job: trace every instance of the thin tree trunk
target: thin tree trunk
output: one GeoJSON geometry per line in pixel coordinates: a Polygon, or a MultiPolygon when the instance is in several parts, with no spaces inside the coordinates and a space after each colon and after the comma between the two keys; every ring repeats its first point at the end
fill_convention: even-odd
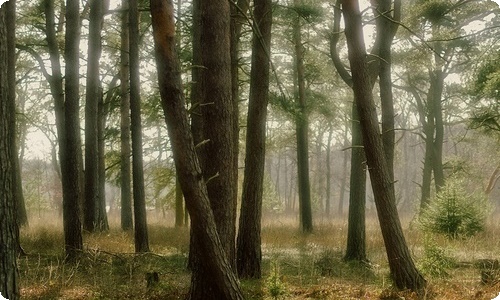
{"type": "Polygon", "coordinates": [[[332,168],[331,163],[332,165],[331,156],[331,150],[332,152],[331,146],[333,138],[334,128],[333,124],[330,123],[329,126],[328,138],[327,142],[326,153],[326,182],[325,213],[327,217],[330,217],[331,201],[331,196],[332,192],[331,190],[332,168]]]}
{"type": "Polygon", "coordinates": [[[254,32],[252,42],[252,56],[250,81],[250,92],[247,122],[245,162],[245,168],[241,209],[237,242],[237,265],[238,275],[242,278],[261,278],[261,227],[262,205],[265,158],[266,126],[269,85],[270,50],[272,19],[272,0],[255,0],[254,5],[254,32]]]}
{"type": "Polygon", "coordinates": [[[105,190],[106,181],[105,174],[105,137],[106,115],[107,115],[104,101],[103,97],[102,88],[100,88],[99,96],[98,111],[98,126],[97,130],[98,142],[98,159],[99,185],[97,209],[97,230],[101,231],[105,231],[109,230],[109,225],[107,215],[106,195],[105,190]]]}
{"type": "Polygon", "coordinates": [[[134,224],[135,252],[149,252],[149,245],[146,210],[143,163],[141,110],[140,87],[139,56],[139,19],[138,4],[137,0],[129,0],[129,35],[130,39],[129,48],[130,82],[131,135],[132,145],[132,167],[133,189],[134,224]]]}
{"type": "Polygon", "coordinates": [[[348,219],[348,230],[346,252],[344,259],[349,260],[367,261],[366,250],[365,210],[366,204],[366,161],[365,152],[363,146],[362,129],[360,123],[360,118],[357,108],[356,101],[352,106],[352,133],[351,168],[348,219]]]}
{"type": "MultiPolygon", "coordinates": [[[[312,232],[313,228],[312,219],[311,196],[310,186],[309,163],[308,136],[308,128],[309,126],[305,95],[305,78],[303,56],[304,51],[301,38],[301,33],[300,16],[296,16],[294,23],[294,31],[293,36],[295,48],[295,53],[298,95],[297,102],[299,109],[296,119],[297,162],[299,197],[300,223],[303,232],[312,232]]],[[[294,0],[294,5],[299,5],[301,0],[294,0]]]]}
{"type": "Polygon", "coordinates": [[[129,39],[128,0],[122,0],[121,25],[120,75],[120,80],[121,84],[120,89],[121,102],[120,107],[120,117],[121,115],[120,132],[121,147],[120,154],[120,167],[121,207],[121,226],[122,230],[129,230],[133,228],[132,206],[131,183],[131,167],[130,158],[131,154],[130,137],[130,105],[129,82],[130,78],[129,67],[129,39]]]}
{"type": "Polygon", "coordinates": [[[178,171],[179,179],[191,217],[193,231],[196,235],[199,248],[197,254],[201,256],[197,258],[196,262],[202,264],[207,278],[199,278],[196,273],[199,266],[194,266],[192,277],[192,291],[197,289],[196,285],[202,280],[209,281],[215,285],[210,288],[219,294],[211,294],[210,298],[191,293],[190,299],[243,299],[243,295],[227,254],[227,247],[222,243],[217,231],[215,219],[208,196],[207,186],[202,175],[188,121],[182,89],[180,66],[175,50],[175,33],[172,3],[159,0],[151,0],[151,10],[153,22],[153,30],[162,104],[171,141],[175,164],[178,171]]]}

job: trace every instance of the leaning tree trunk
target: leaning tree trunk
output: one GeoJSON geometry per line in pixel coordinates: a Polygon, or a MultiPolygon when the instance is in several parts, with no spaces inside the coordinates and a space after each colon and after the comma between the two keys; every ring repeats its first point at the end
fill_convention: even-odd
{"type": "Polygon", "coordinates": [[[376,109],[372,94],[370,80],[366,63],[366,52],[363,37],[363,32],[358,1],[344,0],[342,5],[345,22],[345,31],[348,48],[348,54],[352,72],[353,88],[361,122],[363,142],[371,179],[379,219],[392,277],[398,289],[412,289],[418,293],[422,293],[426,286],[426,282],[415,266],[404,237],[396,205],[394,186],[388,164],[385,158],[385,154],[379,128],[376,109]]]}
{"type": "Polygon", "coordinates": [[[142,135],[141,112],[140,87],[139,56],[139,19],[138,4],[137,0],[129,0],[129,32],[130,38],[129,51],[130,73],[130,97],[131,119],[132,157],[133,198],[134,215],[135,225],[134,223],[135,252],[149,252],[149,244],[147,222],[145,196],[142,149],[142,135]]]}
{"type": "Polygon", "coordinates": [[[196,279],[209,281],[215,285],[211,288],[219,294],[211,294],[209,298],[192,294],[191,299],[224,299],[231,300],[244,299],[241,290],[225,248],[217,231],[215,219],[208,196],[207,186],[202,174],[195,148],[186,111],[181,78],[180,66],[175,49],[175,32],[173,16],[173,9],[171,1],[151,0],[151,9],[160,91],[163,108],[171,142],[176,168],[181,186],[192,221],[192,229],[196,235],[199,248],[197,262],[203,265],[205,278],[198,278],[196,273],[199,266],[193,266],[192,284],[197,285],[196,279]]]}
{"type": "Polygon", "coordinates": [[[19,274],[17,266],[18,236],[18,228],[15,219],[15,209],[16,205],[14,196],[13,169],[12,165],[14,152],[12,152],[12,140],[11,136],[15,129],[10,127],[13,123],[10,119],[15,117],[10,112],[11,102],[14,98],[10,96],[9,79],[8,41],[7,36],[9,33],[7,25],[7,14],[14,8],[12,3],[4,3],[0,8],[0,182],[2,185],[0,189],[0,231],[0,244],[2,254],[0,257],[0,293],[8,299],[20,299],[19,288],[19,274]]]}
{"type": "Polygon", "coordinates": [[[255,0],[254,5],[254,30],[252,44],[252,56],[250,80],[250,91],[247,123],[245,165],[242,198],[237,245],[237,268],[240,278],[261,278],[261,226],[262,204],[265,157],[266,125],[269,85],[270,50],[272,19],[272,0],[255,0]]]}

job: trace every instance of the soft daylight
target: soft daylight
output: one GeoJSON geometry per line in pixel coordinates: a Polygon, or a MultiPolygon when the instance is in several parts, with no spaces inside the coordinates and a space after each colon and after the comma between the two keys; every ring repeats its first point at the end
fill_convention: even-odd
{"type": "Polygon", "coordinates": [[[12,0],[0,6],[0,300],[98,300],[175,300],[345,300],[398,299],[425,300],[500,300],[500,19],[499,1],[477,0],[12,0]]]}

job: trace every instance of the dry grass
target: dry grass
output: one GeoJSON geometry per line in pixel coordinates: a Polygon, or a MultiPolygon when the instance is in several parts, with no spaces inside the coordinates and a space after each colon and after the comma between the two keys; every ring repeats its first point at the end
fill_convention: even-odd
{"type": "MultiPolygon", "coordinates": [[[[63,250],[62,226],[59,218],[49,218],[31,222],[30,227],[22,230],[22,243],[28,255],[19,259],[22,299],[184,299],[189,290],[190,274],[186,271],[187,255],[189,248],[189,230],[185,228],[177,229],[161,219],[150,220],[149,232],[152,254],[134,254],[133,233],[120,231],[115,219],[109,232],[84,236],[85,251],[77,263],[64,263],[63,250]],[[152,272],[159,273],[159,283],[152,287],[147,287],[145,275],[152,272]]],[[[397,292],[392,289],[384,247],[377,220],[373,218],[367,219],[367,249],[370,265],[347,263],[342,260],[347,232],[347,221],[341,218],[316,224],[314,234],[304,235],[297,229],[296,220],[292,218],[275,218],[265,222],[263,228],[263,280],[243,280],[242,285],[247,299],[272,299],[269,293],[269,279],[274,271],[283,294],[280,299],[418,299],[410,292],[397,292]]],[[[481,283],[481,271],[474,262],[481,259],[500,259],[500,225],[497,218],[492,218],[485,233],[463,240],[452,241],[439,236],[433,236],[433,242],[448,253],[458,263],[449,270],[447,278],[434,278],[426,276],[429,286],[425,299],[447,300],[462,299],[493,299],[500,291],[500,283],[493,281],[488,284],[481,283]]],[[[408,219],[403,224],[408,242],[418,266],[424,254],[424,234],[408,219]]]]}

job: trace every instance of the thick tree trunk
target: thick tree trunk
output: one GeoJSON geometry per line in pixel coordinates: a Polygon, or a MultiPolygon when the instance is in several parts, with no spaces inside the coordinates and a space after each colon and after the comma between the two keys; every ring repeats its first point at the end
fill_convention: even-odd
{"type": "Polygon", "coordinates": [[[103,5],[101,0],[90,0],[89,30],[86,91],[85,114],[85,192],[83,229],[92,232],[102,226],[102,220],[98,220],[99,202],[99,180],[98,139],[98,124],[99,120],[98,109],[98,104],[100,96],[100,87],[99,64],[101,53],[101,33],[103,18],[103,5]]]}
{"type": "Polygon", "coordinates": [[[120,110],[121,121],[120,126],[120,138],[121,142],[120,159],[120,167],[121,207],[121,226],[122,230],[129,230],[133,228],[132,206],[131,183],[131,167],[130,158],[131,154],[130,137],[130,105],[129,82],[130,78],[129,67],[129,33],[128,0],[122,0],[121,25],[121,39],[120,62],[120,95],[121,99],[120,110]]]}
{"type": "Polygon", "coordinates": [[[374,101],[372,96],[370,80],[366,63],[366,53],[358,1],[344,0],[342,5],[345,22],[345,30],[348,47],[348,52],[352,75],[355,98],[360,118],[363,137],[363,142],[373,188],[377,210],[392,277],[398,289],[410,289],[422,294],[426,286],[426,281],[416,268],[412,259],[404,237],[396,206],[394,186],[386,159],[378,125],[377,115],[374,101]]]}
{"type": "Polygon", "coordinates": [[[65,82],[64,123],[62,131],[63,134],[59,136],[60,144],[60,157],[62,178],[63,194],[63,217],[66,255],[69,260],[74,259],[83,248],[79,207],[81,195],[80,190],[80,171],[81,152],[79,107],[79,55],[80,27],[79,4],[79,0],[66,0],[66,16],[65,57],[66,61],[65,70],[65,82]]]}
{"type": "MultiPolygon", "coordinates": [[[[294,21],[293,38],[295,49],[295,58],[298,94],[297,103],[299,110],[296,117],[296,131],[297,153],[297,163],[299,198],[300,221],[301,227],[303,232],[312,232],[313,228],[312,219],[311,196],[310,186],[309,165],[308,134],[308,130],[309,126],[305,95],[305,74],[303,56],[304,51],[301,38],[301,33],[300,16],[296,16],[294,21]]],[[[299,5],[301,0],[294,0],[294,5],[299,5]]]]}
{"type": "Polygon", "coordinates": [[[8,28],[7,23],[7,15],[11,13],[14,8],[14,3],[10,2],[3,4],[0,8],[0,181],[1,185],[0,190],[0,233],[0,251],[2,254],[0,258],[0,293],[8,299],[20,299],[19,288],[19,274],[17,266],[17,255],[19,243],[18,238],[18,227],[15,220],[16,206],[14,193],[13,168],[14,152],[12,152],[12,133],[16,130],[10,126],[15,123],[10,119],[15,117],[10,112],[13,103],[8,103],[16,99],[9,95],[11,90],[9,86],[9,45],[7,36],[13,33],[8,31],[14,28],[8,28]]]}
{"type": "MultiPolygon", "coordinates": [[[[201,29],[199,33],[200,57],[203,69],[200,75],[202,100],[201,106],[202,139],[207,142],[200,146],[198,150],[201,158],[204,177],[207,182],[207,189],[219,236],[232,268],[236,266],[235,244],[236,206],[235,189],[237,184],[235,176],[235,161],[234,124],[237,118],[234,114],[234,104],[231,97],[230,23],[230,11],[229,2],[221,0],[207,2],[203,1],[199,4],[201,29]]],[[[203,263],[195,263],[191,265],[193,269],[192,285],[190,295],[194,299],[211,299],[222,293],[207,274],[211,273],[203,263]]],[[[193,231],[193,238],[192,259],[199,260],[201,256],[197,232],[193,231]]]]}
{"type": "Polygon", "coordinates": [[[137,0],[129,0],[129,35],[130,39],[129,48],[130,76],[130,93],[131,125],[132,151],[132,167],[133,189],[134,224],[135,252],[149,252],[149,244],[147,222],[145,196],[144,178],[142,150],[142,135],[141,112],[140,85],[139,58],[139,19],[138,4],[137,0]]]}
{"type": "Polygon", "coordinates": [[[265,163],[266,124],[269,86],[270,49],[272,20],[272,2],[268,0],[256,0],[254,6],[254,31],[252,43],[252,56],[250,81],[250,92],[247,122],[245,164],[241,210],[239,224],[239,232],[237,240],[237,268],[240,278],[261,278],[261,226],[262,204],[264,171],[265,163]]]}
{"type": "Polygon", "coordinates": [[[160,91],[162,98],[162,104],[172,146],[176,168],[181,186],[192,221],[192,228],[197,238],[199,248],[197,254],[201,256],[195,260],[201,265],[193,267],[191,294],[190,299],[226,299],[230,300],[243,299],[241,290],[227,254],[227,250],[219,237],[214,216],[208,196],[207,187],[201,171],[189,125],[185,107],[179,62],[175,50],[175,31],[173,17],[173,9],[171,1],[151,0],[151,8],[160,91]],[[200,280],[208,281],[212,284],[211,291],[217,291],[217,294],[204,291],[192,292],[197,290],[200,280]],[[204,270],[205,279],[199,276],[200,267],[204,270]]]}

